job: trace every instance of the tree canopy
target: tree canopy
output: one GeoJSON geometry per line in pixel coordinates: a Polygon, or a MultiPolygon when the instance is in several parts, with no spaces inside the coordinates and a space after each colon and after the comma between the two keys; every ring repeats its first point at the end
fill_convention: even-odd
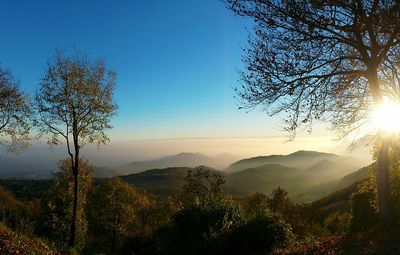
{"type": "Polygon", "coordinates": [[[12,74],[11,71],[0,66],[0,138],[1,136],[0,143],[8,146],[8,151],[16,153],[24,149],[28,146],[30,138],[29,135],[30,127],[30,123],[29,119],[32,113],[29,97],[22,92],[19,87],[19,83],[12,74]]]}
{"type": "Polygon", "coordinates": [[[399,64],[400,41],[399,36],[400,29],[399,16],[399,1],[351,1],[291,0],[287,1],[277,0],[226,0],[227,7],[238,15],[251,17],[255,21],[254,32],[249,37],[249,45],[244,54],[245,69],[241,73],[243,87],[237,91],[243,107],[250,108],[260,106],[272,115],[285,111],[285,130],[290,132],[292,139],[299,128],[304,128],[310,131],[316,120],[330,121],[341,135],[346,135],[358,128],[368,119],[368,112],[374,104],[382,102],[384,96],[398,98],[399,74],[398,70],[399,64]]]}

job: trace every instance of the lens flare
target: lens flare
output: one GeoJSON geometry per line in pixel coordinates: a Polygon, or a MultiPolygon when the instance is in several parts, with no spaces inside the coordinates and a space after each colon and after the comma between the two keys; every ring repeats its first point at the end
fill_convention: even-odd
{"type": "Polygon", "coordinates": [[[373,111],[372,118],[372,123],[374,127],[380,131],[388,133],[400,133],[400,104],[390,101],[387,100],[379,106],[373,111]]]}

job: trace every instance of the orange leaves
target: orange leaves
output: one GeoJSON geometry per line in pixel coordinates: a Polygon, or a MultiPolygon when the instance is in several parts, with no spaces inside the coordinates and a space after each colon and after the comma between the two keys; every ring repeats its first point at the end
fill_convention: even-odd
{"type": "Polygon", "coordinates": [[[23,236],[10,231],[0,226],[0,254],[17,255],[60,255],[62,254],[51,249],[45,244],[39,241],[27,239],[27,238],[23,236]]]}

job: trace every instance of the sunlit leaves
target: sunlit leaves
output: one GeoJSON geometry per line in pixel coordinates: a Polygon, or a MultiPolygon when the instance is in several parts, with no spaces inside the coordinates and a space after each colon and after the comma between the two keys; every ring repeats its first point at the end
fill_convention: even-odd
{"type": "Polygon", "coordinates": [[[19,84],[9,70],[4,69],[0,66],[0,143],[7,145],[7,148],[10,152],[17,153],[26,148],[29,144],[30,139],[29,135],[30,127],[30,122],[29,120],[32,113],[30,106],[30,99],[20,91],[19,84]]]}
{"type": "Polygon", "coordinates": [[[35,124],[37,125],[41,133],[48,134],[48,142],[51,144],[58,144],[65,139],[69,139],[74,136],[79,142],[80,148],[86,143],[91,143],[104,144],[109,141],[105,131],[111,128],[110,121],[115,114],[117,106],[113,101],[113,97],[115,86],[116,73],[106,68],[104,62],[100,60],[94,61],[89,60],[86,56],[78,52],[72,57],[66,57],[61,52],[57,52],[53,60],[48,63],[48,68],[41,81],[40,85],[40,89],[35,98],[37,115],[35,124]]]}

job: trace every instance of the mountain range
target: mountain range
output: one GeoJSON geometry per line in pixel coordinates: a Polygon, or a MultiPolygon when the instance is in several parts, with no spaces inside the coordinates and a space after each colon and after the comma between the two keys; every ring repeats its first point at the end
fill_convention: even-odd
{"type": "Polygon", "coordinates": [[[216,169],[222,169],[239,159],[234,155],[225,153],[212,157],[206,156],[202,154],[198,153],[181,153],[175,155],[163,157],[155,160],[147,161],[135,161],[117,168],[112,169],[120,175],[132,174],[151,169],[163,168],[174,167],[194,167],[202,165],[210,167],[216,169]]]}
{"type": "MultiPolygon", "coordinates": [[[[223,175],[225,180],[224,189],[229,193],[237,197],[243,197],[259,192],[267,194],[279,186],[286,189],[292,199],[298,202],[306,202],[313,201],[365,178],[368,174],[368,169],[366,162],[353,157],[349,157],[328,153],[313,151],[299,151],[286,155],[275,155],[254,157],[235,161],[235,156],[226,154],[215,157],[210,157],[197,153],[182,153],[149,161],[135,161],[116,168],[95,167],[95,177],[106,178],[118,175],[127,182],[139,188],[159,196],[173,195],[180,191],[188,171],[196,167],[223,175]]],[[[3,182],[13,186],[13,182],[3,182]]],[[[0,178],[8,178],[11,176],[3,176],[0,178]]],[[[32,179],[29,175],[24,179],[32,179]]]]}
{"type": "MultiPolygon", "coordinates": [[[[224,188],[227,192],[235,196],[247,196],[259,192],[268,194],[274,189],[279,186],[285,188],[293,200],[305,202],[314,200],[353,183],[366,177],[368,172],[366,168],[359,169],[366,163],[355,158],[345,157],[334,154],[311,151],[299,151],[288,155],[276,155],[251,158],[238,161],[232,164],[223,171],[219,171],[205,166],[200,166],[200,168],[209,170],[216,173],[223,175],[226,181],[224,188]]],[[[121,177],[129,183],[158,195],[170,195],[178,191],[183,184],[187,171],[193,169],[192,167],[170,167],[166,168],[158,168],[123,176],[121,177]]]]}

